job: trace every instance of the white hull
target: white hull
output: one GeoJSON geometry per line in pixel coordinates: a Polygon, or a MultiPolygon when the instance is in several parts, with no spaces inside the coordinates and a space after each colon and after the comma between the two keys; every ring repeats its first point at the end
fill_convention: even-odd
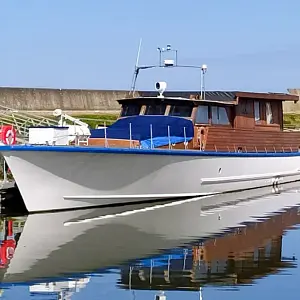
{"type": "Polygon", "coordinates": [[[232,153],[229,155],[203,154],[196,151],[181,151],[177,150],[170,152],[166,150],[147,150],[119,149],[79,148],[53,146],[45,147],[14,146],[16,147],[2,147],[0,151],[4,156],[10,168],[28,210],[30,212],[70,209],[132,202],[183,197],[191,197],[268,186],[275,182],[284,183],[300,180],[300,153],[265,155],[241,155],[232,153]]]}
{"type": "Polygon", "coordinates": [[[19,240],[13,257],[4,275],[3,281],[7,283],[33,281],[43,278],[63,277],[62,274],[66,274],[69,279],[71,274],[82,273],[89,273],[100,269],[104,269],[125,264],[129,261],[160,254],[162,249],[169,249],[186,245],[192,241],[222,233],[231,227],[235,227],[245,221],[251,222],[286,208],[296,205],[300,202],[297,191],[285,192],[278,195],[269,194],[271,189],[265,188],[254,191],[248,191],[223,195],[217,195],[203,199],[193,199],[184,203],[176,202],[163,206],[152,206],[134,205],[125,209],[117,208],[93,209],[44,214],[29,215],[27,219],[19,240]],[[209,208],[212,204],[216,208],[209,208]]]}

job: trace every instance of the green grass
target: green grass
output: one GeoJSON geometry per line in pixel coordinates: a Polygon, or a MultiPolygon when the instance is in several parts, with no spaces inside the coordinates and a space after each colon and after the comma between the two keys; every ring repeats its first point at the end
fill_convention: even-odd
{"type": "Polygon", "coordinates": [[[90,115],[84,114],[86,115],[73,115],[71,116],[77,118],[86,123],[91,127],[94,128],[98,125],[102,125],[107,124],[105,125],[110,125],[117,120],[118,116],[119,115],[113,114],[94,115],[90,115]]]}
{"type": "Polygon", "coordinates": [[[296,114],[286,113],[283,118],[284,127],[293,128],[300,128],[300,114],[296,114]]]}
{"type": "MultiPolygon", "coordinates": [[[[111,124],[117,119],[118,115],[114,114],[105,114],[101,115],[71,115],[74,117],[78,118],[83,121],[87,123],[92,127],[94,128],[98,125],[103,125],[105,121],[107,125],[111,124]]],[[[285,127],[294,128],[300,128],[300,114],[284,114],[284,125],[285,127]]]]}
{"type": "MultiPolygon", "coordinates": [[[[94,129],[97,125],[104,125],[104,121],[107,125],[113,124],[111,123],[115,122],[119,115],[115,114],[103,114],[99,115],[91,114],[77,114],[75,115],[71,115],[85,122],[94,129]]],[[[286,113],[288,114],[284,114],[284,127],[291,128],[300,128],[300,114],[294,114],[286,113]]]]}
{"type": "MultiPolygon", "coordinates": [[[[107,114],[101,113],[103,114],[71,114],[72,116],[81,120],[87,123],[90,127],[94,128],[98,125],[110,125],[117,120],[118,116],[118,114],[107,114]]],[[[300,128],[300,114],[291,113],[287,113],[285,114],[284,115],[284,127],[289,128],[300,128]]],[[[8,114],[7,119],[7,121],[2,123],[7,124],[8,124],[12,122],[10,117],[8,114]]],[[[50,118],[48,119],[57,119],[51,115],[50,115],[46,117],[50,118]]]]}
{"type": "MultiPolygon", "coordinates": [[[[101,125],[105,125],[103,124],[110,125],[116,121],[119,115],[117,114],[71,114],[72,117],[79,119],[84,122],[88,124],[91,128],[96,128],[96,126],[101,125]]],[[[55,117],[51,116],[48,117],[51,119],[56,119],[55,117]]],[[[67,122],[71,124],[73,122],[68,121],[67,122]]]]}
{"type": "MultiPolygon", "coordinates": [[[[72,115],[72,117],[74,117],[86,123],[92,128],[96,128],[96,126],[101,125],[110,125],[117,120],[118,116],[119,115],[114,114],[96,115],[80,114],[72,115]]],[[[0,121],[0,125],[14,124],[13,118],[7,115],[6,120],[2,120],[0,121]]],[[[58,119],[53,116],[47,116],[47,118],[58,121],[58,119]]],[[[68,124],[72,124],[72,122],[67,120],[66,120],[68,124]]],[[[20,120],[19,123],[23,123],[20,120]]]]}

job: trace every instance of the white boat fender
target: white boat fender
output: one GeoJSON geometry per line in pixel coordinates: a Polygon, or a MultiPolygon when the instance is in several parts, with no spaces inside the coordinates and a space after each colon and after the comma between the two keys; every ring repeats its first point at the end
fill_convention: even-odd
{"type": "Polygon", "coordinates": [[[203,148],[203,138],[205,133],[205,129],[202,125],[202,127],[198,128],[198,132],[197,136],[198,135],[197,137],[199,142],[200,148],[201,151],[203,148]]]}

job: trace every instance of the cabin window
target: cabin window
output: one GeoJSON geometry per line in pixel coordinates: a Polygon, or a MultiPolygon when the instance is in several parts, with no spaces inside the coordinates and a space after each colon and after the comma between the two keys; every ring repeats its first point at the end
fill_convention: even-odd
{"type": "Polygon", "coordinates": [[[240,111],[242,115],[247,116],[251,114],[252,114],[251,104],[252,106],[253,104],[254,103],[249,100],[244,99],[239,102],[240,111]]]}
{"type": "Polygon", "coordinates": [[[192,106],[186,106],[172,105],[170,108],[170,110],[169,115],[172,116],[186,117],[190,117],[192,113],[192,106]]]}
{"type": "Polygon", "coordinates": [[[213,106],[211,107],[212,117],[212,124],[228,125],[230,124],[226,109],[225,107],[213,106]]]}
{"type": "Polygon", "coordinates": [[[135,104],[123,104],[122,107],[121,117],[130,116],[139,115],[141,109],[141,105],[135,104]]]}
{"type": "Polygon", "coordinates": [[[164,115],[165,113],[166,108],[166,104],[153,104],[151,105],[147,105],[145,113],[145,115],[164,115]]]}
{"type": "Polygon", "coordinates": [[[258,101],[254,101],[254,108],[255,122],[259,122],[260,120],[260,102],[258,101]]]}
{"type": "Polygon", "coordinates": [[[266,118],[267,124],[272,124],[274,123],[273,119],[272,108],[270,102],[266,102],[266,118]]]}
{"type": "Polygon", "coordinates": [[[207,124],[209,123],[208,106],[207,106],[202,105],[198,106],[196,117],[196,123],[201,124],[207,124]]]}

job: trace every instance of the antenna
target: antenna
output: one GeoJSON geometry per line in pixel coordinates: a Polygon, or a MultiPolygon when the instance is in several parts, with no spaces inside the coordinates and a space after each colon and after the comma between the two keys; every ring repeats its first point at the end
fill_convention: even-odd
{"type": "Polygon", "coordinates": [[[178,50],[176,49],[172,49],[170,44],[168,44],[166,48],[157,47],[157,51],[159,52],[159,67],[163,67],[163,66],[167,67],[172,66],[177,66],[178,52],[178,50]],[[175,52],[175,61],[170,59],[164,60],[164,62],[162,65],[162,54],[166,52],[175,52]]]}
{"type": "Polygon", "coordinates": [[[134,96],[137,78],[140,70],[143,70],[155,68],[176,68],[174,67],[183,68],[194,68],[199,69],[201,70],[200,91],[199,95],[196,97],[200,97],[200,99],[205,100],[205,74],[207,70],[207,65],[203,64],[202,66],[196,65],[179,65],[178,62],[178,50],[176,49],[172,49],[171,45],[167,44],[166,48],[157,47],[157,51],[159,52],[159,60],[158,65],[156,64],[141,66],[137,65],[139,64],[140,53],[141,49],[142,39],[140,39],[140,41],[137,56],[136,61],[132,82],[131,88],[129,94],[130,96],[134,96]],[[173,59],[164,59],[162,62],[162,55],[165,53],[170,55],[171,52],[175,53],[175,60],[173,59]]]}
{"type": "Polygon", "coordinates": [[[140,38],[139,46],[136,60],[134,73],[133,76],[131,88],[131,93],[134,94],[135,86],[136,81],[139,70],[138,67],[140,55],[141,48],[142,42],[142,38],[140,38]]]}
{"type": "Polygon", "coordinates": [[[205,64],[204,63],[201,67],[201,79],[200,96],[201,101],[202,99],[205,100],[205,74],[207,71],[207,65],[205,64]]]}
{"type": "Polygon", "coordinates": [[[141,46],[142,42],[142,38],[140,38],[139,46],[137,56],[135,67],[136,69],[138,66],[139,61],[141,46]]]}

